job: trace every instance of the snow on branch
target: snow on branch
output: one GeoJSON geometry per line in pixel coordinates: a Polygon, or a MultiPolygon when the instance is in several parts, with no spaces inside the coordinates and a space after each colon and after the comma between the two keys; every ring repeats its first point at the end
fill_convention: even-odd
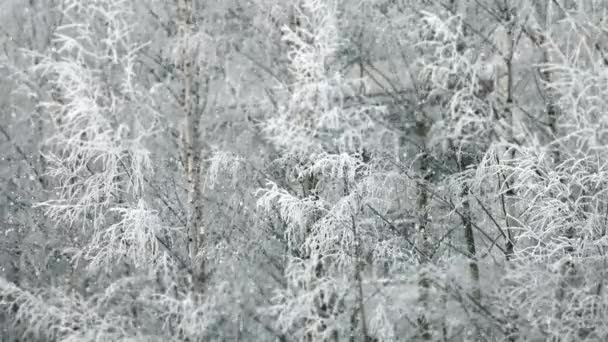
{"type": "Polygon", "coordinates": [[[114,208],[110,210],[120,216],[119,221],[105,229],[97,231],[93,237],[88,249],[82,256],[89,261],[89,267],[110,269],[124,258],[136,267],[146,269],[156,262],[159,254],[163,252],[158,240],[158,236],[163,236],[163,227],[155,211],[148,208],[144,201],[140,200],[136,207],[114,208]]]}
{"type": "Polygon", "coordinates": [[[42,204],[52,219],[72,225],[86,216],[100,217],[115,202],[130,196],[137,196],[143,192],[145,174],[149,172],[151,167],[149,153],[143,141],[152,134],[154,128],[145,122],[145,114],[137,102],[141,97],[132,77],[134,70],[133,58],[141,47],[130,42],[129,4],[125,1],[107,0],[84,4],[79,1],[69,1],[64,12],[73,22],[60,27],[55,42],[57,47],[54,54],[47,57],[35,68],[49,78],[53,88],[52,101],[42,103],[42,107],[50,113],[56,126],[56,132],[46,143],[53,148],[45,155],[49,162],[49,175],[57,181],[56,198],[42,204]],[[94,31],[103,25],[103,38],[99,39],[94,31]]]}

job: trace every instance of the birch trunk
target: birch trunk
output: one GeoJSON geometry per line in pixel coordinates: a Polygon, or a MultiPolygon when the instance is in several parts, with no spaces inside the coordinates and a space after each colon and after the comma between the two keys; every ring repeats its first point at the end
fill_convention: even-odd
{"type": "MultiPolygon", "coordinates": [[[[497,45],[503,53],[506,70],[506,76],[502,77],[499,82],[499,90],[505,98],[505,113],[507,141],[512,144],[516,142],[515,131],[515,119],[513,111],[514,103],[514,75],[513,62],[516,34],[515,36],[516,21],[515,8],[508,5],[507,4],[503,10],[503,21],[504,33],[497,37],[497,45]]],[[[519,223],[516,217],[516,192],[513,186],[513,181],[508,180],[508,175],[504,175],[504,179],[506,190],[506,207],[504,207],[505,200],[503,197],[503,206],[505,213],[507,239],[505,247],[507,260],[511,259],[514,254],[514,228],[519,227],[519,223]]],[[[519,326],[514,324],[508,326],[506,330],[506,336],[508,341],[515,341],[519,339],[519,326]]],[[[515,159],[515,150],[511,148],[506,151],[511,162],[515,159]]],[[[519,318],[515,316],[511,319],[515,321],[519,318]]]]}
{"type": "MultiPolygon", "coordinates": [[[[515,143],[515,119],[513,111],[513,80],[514,74],[513,65],[515,30],[514,16],[512,12],[513,8],[506,6],[503,15],[503,29],[497,31],[496,42],[497,47],[502,51],[505,71],[505,75],[501,76],[498,81],[498,89],[505,100],[505,108],[504,112],[506,139],[509,143],[515,143]]],[[[507,238],[505,248],[507,255],[507,259],[511,259],[514,252],[513,233],[513,229],[519,225],[515,215],[516,210],[514,198],[516,194],[511,181],[507,181],[509,175],[503,175],[506,189],[506,198],[502,198],[504,213],[505,214],[507,238]]],[[[515,159],[515,150],[509,147],[506,152],[510,160],[515,159]]]]}
{"type": "Polygon", "coordinates": [[[198,75],[193,53],[189,42],[194,24],[193,0],[177,0],[178,30],[180,46],[178,65],[182,82],[181,105],[185,115],[185,123],[183,129],[187,191],[187,220],[188,252],[193,274],[193,285],[200,290],[205,281],[205,272],[204,257],[200,257],[204,240],[202,222],[202,199],[200,174],[202,158],[201,159],[202,149],[200,138],[200,128],[201,118],[196,104],[197,100],[197,83],[194,77],[198,75]]]}
{"type": "MultiPolygon", "coordinates": [[[[552,82],[552,73],[547,70],[541,70],[540,76],[543,82],[544,88],[545,105],[549,130],[549,140],[554,141],[557,137],[557,123],[559,112],[556,95],[548,85],[552,82]]],[[[539,9],[539,21],[542,25],[543,32],[532,38],[534,42],[542,51],[542,58],[541,63],[547,65],[552,62],[551,53],[547,45],[547,37],[551,37],[551,23],[553,19],[553,2],[547,2],[544,7],[539,9]]],[[[561,159],[558,147],[554,145],[551,149],[552,156],[554,165],[558,165],[561,159]]],[[[543,6],[539,4],[538,6],[543,6]]]]}
{"type": "Polygon", "coordinates": [[[418,171],[422,179],[417,185],[416,211],[417,219],[416,232],[417,236],[416,241],[416,248],[419,254],[421,270],[419,276],[419,295],[418,299],[421,312],[418,316],[417,320],[419,337],[423,340],[427,341],[432,339],[431,325],[427,315],[429,307],[430,280],[425,269],[428,262],[428,255],[430,255],[430,233],[428,229],[428,215],[429,195],[427,189],[427,182],[429,181],[431,172],[429,162],[429,158],[426,151],[426,142],[429,129],[426,118],[421,115],[416,119],[416,133],[421,142],[421,145],[424,150],[419,162],[418,171]]]}

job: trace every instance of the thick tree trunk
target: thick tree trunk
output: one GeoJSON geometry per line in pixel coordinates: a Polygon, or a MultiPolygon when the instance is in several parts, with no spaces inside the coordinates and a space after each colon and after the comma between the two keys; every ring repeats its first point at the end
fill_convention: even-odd
{"type": "Polygon", "coordinates": [[[205,270],[204,257],[200,256],[204,240],[202,222],[202,209],[201,176],[202,148],[200,138],[200,127],[201,119],[197,104],[197,83],[194,77],[198,75],[193,55],[188,39],[192,36],[192,30],[194,25],[193,0],[177,0],[178,31],[180,42],[180,58],[178,65],[182,84],[181,103],[185,116],[185,122],[183,130],[185,157],[185,163],[187,186],[187,222],[188,252],[193,274],[193,285],[200,290],[205,281],[205,270]]]}

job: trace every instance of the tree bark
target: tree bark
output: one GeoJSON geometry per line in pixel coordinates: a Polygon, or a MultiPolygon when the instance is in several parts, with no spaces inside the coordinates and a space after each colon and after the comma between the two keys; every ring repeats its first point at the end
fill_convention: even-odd
{"type": "Polygon", "coordinates": [[[463,197],[463,214],[462,218],[463,222],[465,242],[469,259],[469,268],[471,279],[473,283],[473,296],[477,301],[481,301],[481,291],[479,281],[479,267],[476,252],[476,248],[473,231],[471,212],[470,203],[468,198],[470,190],[466,184],[463,188],[461,196],[463,197]]]}
{"type": "Polygon", "coordinates": [[[421,270],[419,276],[419,295],[418,300],[421,311],[417,317],[418,329],[418,334],[421,339],[426,341],[432,339],[431,325],[426,314],[428,312],[429,304],[430,279],[426,273],[425,267],[428,262],[427,256],[430,255],[430,233],[428,229],[428,215],[429,195],[427,189],[427,183],[430,179],[431,173],[429,159],[426,150],[426,140],[429,128],[423,115],[419,114],[416,121],[416,133],[421,142],[423,150],[419,161],[418,172],[422,179],[417,185],[416,212],[418,217],[417,218],[416,232],[417,236],[416,241],[416,248],[421,255],[419,257],[421,270]]]}
{"type": "Polygon", "coordinates": [[[368,333],[366,313],[364,305],[364,297],[362,280],[362,276],[363,262],[361,256],[361,241],[357,227],[354,214],[351,214],[351,221],[353,233],[355,241],[355,280],[357,288],[357,301],[358,311],[360,319],[361,336],[363,337],[363,341],[369,341],[370,337],[368,333]]]}
{"type": "MultiPolygon", "coordinates": [[[[515,37],[516,17],[514,12],[516,9],[505,3],[505,7],[503,10],[503,24],[506,29],[506,35],[498,43],[504,54],[506,66],[506,84],[501,84],[500,90],[504,93],[506,98],[505,117],[507,124],[507,141],[510,143],[515,143],[515,120],[513,111],[514,95],[513,64],[515,37]]],[[[505,175],[505,180],[507,189],[506,194],[507,205],[505,214],[507,238],[505,249],[507,254],[507,259],[511,259],[514,254],[514,243],[513,228],[518,227],[519,223],[515,218],[515,214],[516,210],[515,201],[516,192],[513,186],[513,180],[509,181],[505,175]]],[[[516,341],[519,337],[519,326],[513,324],[507,331],[507,341],[516,341]]],[[[515,150],[511,148],[509,153],[512,162],[515,158],[515,150]]]]}
{"type": "Polygon", "coordinates": [[[194,77],[198,74],[193,52],[190,50],[189,37],[191,37],[194,24],[193,0],[177,0],[178,32],[180,43],[180,51],[178,65],[181,76],[182,89],[180,103],[185,115],[185,123],[183,129],[187,191],[187,215],[186,226],[188,241],[188,252],[193,274],[193,285],[199,289],[205,284],[205,259],[199,255],[204,241],[202,207],[201,178],[202,147],[200,136],[201,115],[198,111],[197,100],[197,84],[194,77]]]}
{"type": "MultiPolygon", "coordinates": [[[[552,82],[552,75],[550,71],[546,70],[541,70],[540,75],[544,85],[545,107],[549,129],[549,140],[554,141],[557,136],[557,122],[559,115],[559,108],[555,93],[547,85],[552,82]]],[[[541,63],[546,65],[552,62],[551,53],[546,45],[547,39],[550,35],[550,28],[553,15],[553,2],[550,1],[544,4],[544,8],[539,8],[539,22],[541,22],[543,31],[532,37],[533,42],[541,49],[542,55],[541,63]]],[[[555,146],[551,146],[551,152],[554,165],[558,165],[561,159],[559,149],[555,146]]],[[[542,6],[540,3],[536,6],[542,6]]]]}
{"type": "MultiPolygon", "coordinates": [[[[515,30],[516,23],[514,21],[516,17],[513,12],[515,9],[507,5],[502,10],[502,24],[505,30],[503,34],[498,34],[497,39],[497,46],[502,52],[506,76],[501,77],[498,81],[498,88],[505,101],[504,117],[505,121],[506,140],[510,143],[515,143],[515,120],[513,110],[513,75],[513,65],[515,30]]],[[[506,188],[506,196],[501,197],[505,216],[506,226],[507,240],[505,244],[505,248],[507,255],[507,259],[511,259],[514,253],[513,228],[519,225],[515,217],[516,208],[514,204],[515,191],[512,185],[512,181],[508,181],[508,176],[504,174],[504,183],[503,184],[506,188]]],[[[506,151],[511,161],[515,159],[515,150],[507,147],[506,151]]]]}

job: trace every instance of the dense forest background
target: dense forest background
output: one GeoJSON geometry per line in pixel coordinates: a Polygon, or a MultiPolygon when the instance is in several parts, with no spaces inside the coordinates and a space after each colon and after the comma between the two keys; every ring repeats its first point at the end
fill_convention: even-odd
{"type": "Polygon", "coordinates": [[[608,0],[1,0],[0,5],[0,341],[24,341],[604,341],[608,340],[608,49],[608,0]]]}

